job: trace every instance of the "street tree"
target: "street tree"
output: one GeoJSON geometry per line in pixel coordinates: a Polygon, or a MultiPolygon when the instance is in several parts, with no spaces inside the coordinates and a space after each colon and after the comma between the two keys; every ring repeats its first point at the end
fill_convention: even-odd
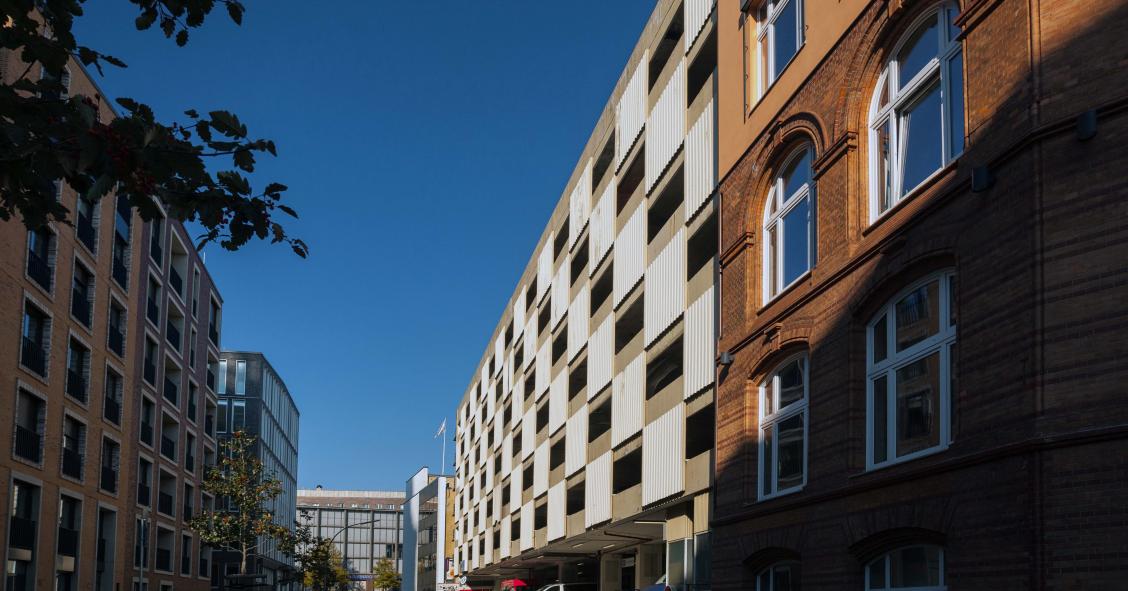
{"type": "Polygon", "coordinates": [[[385,558],[380,560],[375,564],[374,572],[373,587],[386,590],[399,589],[401,584],[401,577],[390,559],[385,558]]]}
{"type": "Polygon", "coordinates": [[[190,521],[190,528],[196,532],[204,543],[238,553],[240,557],[239,575],[247,575],[248,560],[265,542],[274,541],[284,553],[294,555],[297,539],[291,529],[276,522],[274,514],[268,508],[282,492],[281,482],[271,474],[265,473],[262,461],[254,453],[254,437],[240,430],[234,432],[231,438],[222,443],[219,465],[208,469],[201,488],[216,499],[226,499],[227,509],[214,509],[202,512],[190,521]]]}
{"type": "MultiPolygon", "coordinates": [[[[103,66],[125,67],[123,60],[78,43],[72,31],[75,20],[83,15],[84,0],[0,0],[0,59],[5,60],[7,73],[0,77],[0,221],[18,217],[28,228],[37,228],[51,221],[72,223],[70,210],[56,199],[56,182],[63,182],[92,204],[112,193],[126,197],[146,221],[161,212],[152,198],[158,199],[171,218],[200,223],[199,246],[213,242],[228,250],[236,250],[254,238],[288,244],[295,253],[305,258],[309,249],[303,241],[288,234],[281,222],[284,216],[298,217],[294,210],[281,202],[286,186],[273,181],[256,190],[249,179],[259,156],[278,154],[273,141],[253,136],[235,114],[220,108],[204,112],[188,109],[180,121],[160,122],[150,107],[136,99],[118,98],[121,114],[103,121],[94,97],[69,95],[67,90],[68,64],[74,62],[102,73],[103,66]]],[[[201,26],[216,6],[223,6],[231,20],[241,24],[245,10],[240,0],[129,0],[139,11],[133,25],[140,31],[156,26],[179,46],[187,44],[190,30],[201,26]]]]}
{"type": "Polygon", "coordinates": [[[330,540],[323,538],[317,538],[299,554],[296,559],[297,566],[302,575],[303,584],[314,591],[333,591],[347,588],[350,582],[349,574],[343,563],[343,558],[337,548],[330,540]]]}

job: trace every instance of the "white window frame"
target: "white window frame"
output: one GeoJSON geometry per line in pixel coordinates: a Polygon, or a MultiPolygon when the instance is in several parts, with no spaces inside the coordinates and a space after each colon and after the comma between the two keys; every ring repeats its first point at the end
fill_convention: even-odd
{"type": "Polygon", "coordinates": [[[765,204],[762,228],[763,257],[762,280],[763,301],[765,305],[808,276],[813,268],[816,260],[815,246],[816,236],[814,220],[815,210],[815,190],[811,179],[791,195],[784,196],[785,185],[784,172],[794,163],[808,153],[813,161],[814,156],[813,147],[809,144],[804,144],[789,155],[775,175],[765,204]],[[784,284],[783,271],[784,252],[781,246],[785,241],[782,221],[794,208],[804,201],[808,204],[807,231],[807,269],[788,284],[784,284]],[[770,238],[773,227],[776,231],[775,239],[770,238]],[[773,282],[778,288],[773,292],[772,288],[773,282]],[[776,205],[774,213],[770,213],[774,204],[776,205]]]}
{"type": "Polygon", "coordinates": [[[945,571],[946,564],[943,547],[930,544],[913,544],[911,545],[898,547],[883,554],[879,557],[867,563],[864,568],[865,590],[884,591],[947,591],[945,571]],[[891,587],[891,558],[894,553],[916,547],[936,548],[939,553],[939,578],[940,584],[935,586],[897,587],[891,587]],[[875,589],[871,587],[870,574],[870,566],[879,561],[884,561],[884,570],[885,586],[875,589]]]}
{"type": "Polygon", "coordinates": [[[775,43],[775,29],[780,15],[789,3],[796,3],[796,46],[795,53],[788,57],[787,61],[780,70],[781,75],[794,59],[805,44],[805,27],[804,0],[765,0],[756,12],[756,59],[755,63],[756,75],[755,97],[757,101],[764,96],[778,78],[775,74],[777,54],[775,43]]]}
{"type": "MultiPolygon", "coordinates": [[[[761,570],[756,574],[755,581],[755,591],[775,591],[776,586],[775,579],[775,569],[782,566],[800,565],[799,561],[787,559],[775,562],[761,570]],[[769,577],[768,588],[763,587],[760,583],[761,578],[766,572],[769,577]]],[[[801,566],[799,570],[801,574],[801,566]]]]}
{"type": "Polygon", "coordinates": [[[804,352],[789,357],[776,365],[760,385],[758,401],[758,460],[757,499],[762,501],[797,492],[803,489],[807,483],[809,415],[808,409],[809,393],[809,355],[804,352]],[[779,490],[775,470],[779,456],[779,437],[777,428],[772,439],[772,461],[770,465],[764,461],[765,443],[764,430],[768,427],[775,428],[782,422],[798,415],[802,416],[803,430],[803,462],[802,481],[797,485],[779,490]],[[778,406],[779,386],[779,371],[796,361],[801,361],[803,377],[803,395],[801,399],[791,403],[781,410],[778,406]],[[765,480],[769,480],[771,492],[765,494],[764,489],[765,480]],[[766,407],[770,395],[771,407],[777,410],[769,414],[766,407]]]}
{"type": "Polygon", "coordinates": [[[950,322],[952,301],[951,287],[956,275],[951,269],[927,275],[899,292],[881,307],[866,326],[866,461],[867,471],[894,465],[946,450],[951,441],[951,370],[952,352],[956,344],[956,325],[950,322]],[[897,436],[896,377],[897,371],[935,353],[939,353],[939,395],[938,399],[939,425],[939,443],[935,446],[915,451],[898,457],[896,453],[897,436]],[[939,325],[937,333],[899,352],[896,349],[896,304],[908,294],[932,282],[938,282],[938,303],[939,325]],[[874,462],[874,434],[872,417],[874,410],[874,382],[881,377],[886,378],[886,459],[880,462],[874,462]],[[886,359],[874,364],[874,328],[882,318],[886,318],[886,359]]]}
{"type": "Polygon", "coordinates": [[[958,7],[949,0],[938,5],[916,19],[890,53],[871,99],[869,111],[869,196],[870,223],[875,222],[894,209],[920,186],[925,185],[962,153],[963,147],[956,151],[951,144],[953,100],[959,100],[961,116],[965,117],[962,101],[964,97],[952,97],[950,63],[962,54],[962,40],[951,34],[950,23],[951,16],[959,12],[958,7]],[[901,131],[906,122],[904,112],[913,106],[934,83],[939,85],[941,96],[941,138],[943,162],[936,170],[914,187],[903,187],[903,168],[906,145],[901,131]],[[939,47],[936,56],[911,79],[899,87],[893,86],[899,82],[899,65],[896,57],[917,31],[931,22],[937,26],[939,47]],[[878,130],[892,121],[888,142],[892,147],[889,156],[888,209],[880,210],[879,190],[887,177],[882,168],[878,146],[878,130]],[[886,95],[887,103],[881,107],[882,93],[886,95]]]}

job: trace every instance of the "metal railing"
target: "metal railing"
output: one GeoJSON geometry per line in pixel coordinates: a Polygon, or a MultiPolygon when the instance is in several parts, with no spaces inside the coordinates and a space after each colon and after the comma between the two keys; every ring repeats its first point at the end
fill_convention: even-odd
{"type": "Polygon", "coordinates": [[[72,397],[82,402],[86,402],[86,389],[87,387],[86,380],[82,373],[72,368],[68,368],[67,372],[66,389],[66,393],[72,397]]]}
{"type": "Polygon", "coordinates": [[[90,327],[91,304],[86,294],[80,292],[76,290],[72,290],[71,311],[72,315],[85,326],[90,327]]]}
{"type": "Polygon", "coordinates": [[[120,424],[121,414],[121,403],[114,398],[107,396],[104,401],[104,418],[116,424],[120,424]]]}
{"type": "Polygon", "coordinates": [[[144,421],[140,422],[140,440],[147,444],[152,445],[153,441],[153,429],[152,425],[144,421]]]}
{"type": "Polygon", "coordinates": [[[32,430],[20,425],[15,425],[15,454],[27,460],[37,463],[41,461],[42,455],[42,444],[40,434],[32,430]]]}
{"type": "Polygon", "coordinates": [[[153,324],[159,326],[159,318],[160,312],[158,303],[148,297],[146,301],[147,305],[147,317],[153,324]]]}
{"type": "Polygon", "coordinates": [[[156,548],[156,556],[155,569],[161,571],[170,572],[172,571],[171,560],[171,549],[156,548]]]}
{"type": "Polygon", "coordinates": [[[177,295],[182,295],[183,281],[180,275],[175,268],[170,265],[169,276],[169,284],[177,295]]]}
{"type": "Polygon", "coordinates": [[[128,289],[128,269],[125,263],[125,261],[118,257],[113,258],[112,271],[112,277],[122,289],[128,289]]]}
{"type": "Polygon", "coordinates": [[[97,240],[96,233],[96,229],[91,219],[87,215],[80,214],[77,216],[76,231],[77,235],[80,241],[87,246],[90,251],[95,252],[97,240]]]}
{"type": "Polygon", "coordinates": [[[158,511],[167,515],[174,515],[174,507],[173,498],[171,494],[163,492],[158,492],[158,511]]]}
{"type": "Polygon", "coordinates": [[[176,455],[176,442],[162,434],[161,439],[161,454],[170,459],[175,461],[176,455]]]}
{"type": "Polygon", "coordinates": [[[103,466],[101,469],[101,478],[100,485],[102,489],[116,494],[117,488],[117,478],[118,474],[116,470],[108,466],[103,466]]]}
{"type": "Polygon", "coordinates": [[[169,317],[166,322],[166,340],[172,345],[173,349],[179,352],[181,347],[181,334],[180,329],[176,326],[171,317],[169,317]]]}
{"type": "Polygon", "coordinates": [[[35,540],[37,521],[21,517],[11,516],[10,520],[9,547],[31,550],[35,548],[35,540]]]}
{"type": "Polygon", "coordinates": [[[52,286],[52,280],[53,270],[47,261],[36,252],[29,250],[28,253],[27,272],[28,276],[45,289],[50,291],[52,286]]]}
{"type": "Polygon", "coordinates": [[[79,531],[59,526],[58,531],[58,537],[57,546],[58,554],[65,556],[77,557],[79,531]]]}
{"type": "Polygon", "coordinates": [[[42,376],[46,376],[46,355],[42,345],[26,337],[22,337],[21,358],[21,363],[26,367],[38,374],[42,376]]]}
{"type": "Polygon", "coordinates": [[[108,329],[108,342],[109,348],[120,356],[124,357],[125,353],[124,340],[124,333],[117,327],[111,325],[108,329]]]}
{"type": "Polygon", "coordinates": [[[145,380],[151,384],[155,384],[155,380],[156,368],[154,363],[150,360],[144,360],[144,376],[145,380]]]}
{"type": "Polygon", "coordinates": [[[139,482],[137,486],[137,502],[142,505],[147,506],[151,506],[151,494],[152,490],[149,485],[139,482]]]}
{"type": "Polygon", "coordinates": [[[178,395],[179,387],[176,381],[166,376],[164,382],[164,387],[163,392],[164,398],[174,405],[178,404],[178,395]]]}
{"type": "Polygon", "coordinates": [[[80,480],[82,479],[82,471],[84,456],[77,450],[64,447],[62,453],[62,473],[67,476],[80,480]]]}

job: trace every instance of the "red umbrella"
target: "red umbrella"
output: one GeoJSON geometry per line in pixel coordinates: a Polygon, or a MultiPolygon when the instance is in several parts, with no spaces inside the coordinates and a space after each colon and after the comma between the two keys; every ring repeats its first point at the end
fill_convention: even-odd
{"type": "Polygon", "coordinates": [[[501,589],[515,589],[523,587],[528,587],[528,584],[524,581],[520,579],[510,579],[501,581],[501,589]]]}

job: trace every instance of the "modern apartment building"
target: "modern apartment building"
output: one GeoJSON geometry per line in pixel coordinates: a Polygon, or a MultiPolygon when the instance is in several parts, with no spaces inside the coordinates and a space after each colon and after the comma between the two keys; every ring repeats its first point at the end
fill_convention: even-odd
{"type": "MultiPolygon", "coordinates": [[[[216,429],[221,443],[236,431],[244,431],[256,438],[253,452],[263,463],[264,473],[272,475],[281,482],[282,494],[268,507],[279,524],[293,529],[296,520],[299,411],[283,380],[262,353],[238,351],[221,351],[216,372],[216,391],[218,395],[216,429]]],[[[264,545],[256,555],[253,562],[254,572],[264,575],[264,582],[280,589],[276,584],[292,577],[293,561],[289,555],[282,553],[273,541],[264,541],[264,545]]],[[[213,582],[218,585],[223,576],[237,573],[241,557],[233,552],[215,552],[213,582]]]]}
{"type": "Polygon", "coordinates": [[[471,379],[456,415],[455,532],[459,570],[473,588],[497,586],[504,579],[519,578],[533,586],[552,581],[597,583],[606,591],[642,589],[665,575],[673,589],[709,586],[711,496],[714,429],[714,364],[717,232],[716,201],[716,115],[722,98],[716,93],[717,43],[712,0],[659,0],[624,68],[471,379]]]}
{"type": "MultiPolygon", "coordinates": [[[[402,507],[406,499],[405,492],[388,491],[330,490],[319,487],[312,489],[299,489],[297,506],[299,521],[306,524],[316,536],[331,540],[343,557],[353,582],[353,589],[360,591],[372,591],[371,583],[376,563],[382,559],[388,559],[402,574],[404,551],[404,527],[402,507]]],[[[425,518],[428,510],[424,506],[420,515],[425,518]]]]}
{"type": "Polygon", "coordinates": [[[1116,0],[1081,2],[890,0],[720,0],[716,16],[718,51],[721,271],[713,580],[718,591],[818,589],[1095,589],[1125,586],[1128,426],[1124,262],[1128,261],[1123,142],[1128,132],[1126,76],[1128,5],[1116,0]]]}
{"type": "Polygon", "coordinates": [[[453,562],[454,538],[453,513],[454,483],[450,476],[432,475],[425,466],[408,480],[405,492],[405,501],[402,506],[404,531],[402,580],[401,591],[438,591],[444,585],[453,585],[453,562]]]}
{"type": "MultiPolygon", "coordinates": [[[[208,501],[198,493],[203,467],[214,455],[215,396],[208,383],[208,363],[217,361],[221,300],[190,238],[178,222],[161,219],[143,223],[125,200],[111,195],[91,203],[60,182],[57,196],[72,213],[73,226],[56,222],[29,232],[18,219],[0,223],[0,311],[20,334],[0,345],[0,447],[0,525],[4,588],[9,591],[40,589],[117,591],[121,589],[207,589],[208,553],[186,526],[187,519],[208,501]]],[[[63,79],[68,94],[92,97],[104,121],[115,116],[101,92],[76,62],[63,79]]],[[[0,59],[17,60],[15,55],[3,51],[0,59]]]]}

